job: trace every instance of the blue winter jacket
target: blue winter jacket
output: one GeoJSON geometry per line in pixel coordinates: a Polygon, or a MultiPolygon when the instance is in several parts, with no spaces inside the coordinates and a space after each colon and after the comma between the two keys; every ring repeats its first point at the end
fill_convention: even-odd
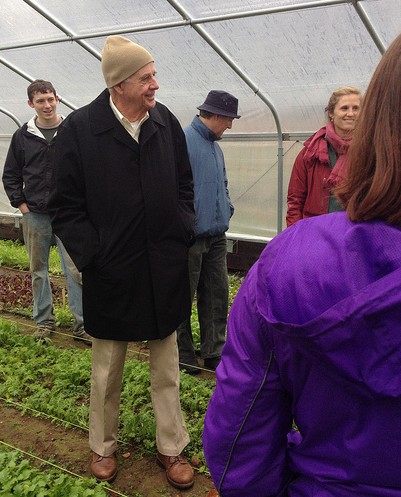
{"type": "Polygon", "coordinates": [[[229,221],[235,209],[231,203],[227,186],[228,184],[223,153],[217,141],[217,137],[208,127],[203,124],[199,117],[195,116],[191,124],[184,129],[193,176],[194,186],[196,219],[195,224],[195,236],[199,238],[223,234],[229,228],[229,221]]]}

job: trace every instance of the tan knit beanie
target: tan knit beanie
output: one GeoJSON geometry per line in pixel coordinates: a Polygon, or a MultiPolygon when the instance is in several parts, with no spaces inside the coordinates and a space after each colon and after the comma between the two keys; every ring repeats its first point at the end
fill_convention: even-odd
{"type": "Polygon", "coordinates": [[[154,61],[150,53],[144,48],[136,44],[130,40],[120,35],[112,35],[107,38],[102,51],[102,70],[107,87],[110,88],[121,82],[133,74],[147,64],[154,61]]]}

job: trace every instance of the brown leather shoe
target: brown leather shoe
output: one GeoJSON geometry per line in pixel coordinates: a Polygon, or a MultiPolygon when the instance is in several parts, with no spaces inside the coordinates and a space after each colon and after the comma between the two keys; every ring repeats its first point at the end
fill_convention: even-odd
{"type": "Polygon", "coordinates": [[[112,482],[115,478],[117,474],[117,462],[115,454],[108,456],[104,457],[97,454],[93,452],[92,456],[92,460],[90,468],[92,474],[97,480],[101,482],[105,481],[108,482],[112,482]]]}
{"type": "Polygon", "coordinates": [[[165,469],[168,482],[173,486],[179,489],[186,489],[191,487],[194,483],[194,473],[193,469],[186,459],[180,455],[178,456],[170,456],[164,455],[157,451],[157,461],[160,466],[165,469]]]}

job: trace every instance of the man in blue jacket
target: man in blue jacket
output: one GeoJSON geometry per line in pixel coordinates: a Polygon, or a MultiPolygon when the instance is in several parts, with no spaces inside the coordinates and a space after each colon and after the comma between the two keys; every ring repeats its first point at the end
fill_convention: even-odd
{"type": "MultiPolygon", "coordinates": [[[[196,240],[189,253],[189,268],[191,295],[192,301],[196,292],[201,341],[200,352],[206,368],[214,371],[219,363],[225,339],[228,305],[228,279],[226,257],[227,250],[226,235],[234,208],[230,200],[223,152],[217,142],[222,136],[226,129],[231,129],[233,120],[238,118],[238,99],[226,91],[211,90],[202,106],[198,107],[200,115],[195,117],[190,125],[184,129],[194,182],[195,204],[195,236],[196,240]]],[[[189,316],[177,329],[181,369],[190,374],[198,374],[200,371],[195,352],[189,316]]]]}

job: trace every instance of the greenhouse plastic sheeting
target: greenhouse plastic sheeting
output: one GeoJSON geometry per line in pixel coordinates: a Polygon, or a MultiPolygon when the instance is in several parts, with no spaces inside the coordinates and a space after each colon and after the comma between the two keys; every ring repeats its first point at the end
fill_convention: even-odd
{"type": "MultiPolygon", "coordinates": [[[[104,84],[100,66],[101,50],[106,37],[111,34],[121,34],[146,47],[154,56],[160,88],[156,97],[175,113],[183,126],[188,125],[210,89],[224,89],[238,97],[241,117],[225,135],[221,143],[225,153],[230,192],[236,210],[229,231],[244,237],[269,238],[282,229],[285,215],[285,194],[293,161],[305,138],[325,122],[324,110],[331,92],[340,85],[349,84],[365,89],[384,50],[401,31],[401,0],[304,1],[218,0],[112,0],[1,0],[0,5],[0,167],[3,166],[10,137],[17,127],[33,115],[27,104],[26,87],[35,78],[51,79],[60,97],[59,112],[65,115],[89,102],[103,90],[104,84]]],[[[0,190],[0,211],[14,213],[0,190]]]]}

